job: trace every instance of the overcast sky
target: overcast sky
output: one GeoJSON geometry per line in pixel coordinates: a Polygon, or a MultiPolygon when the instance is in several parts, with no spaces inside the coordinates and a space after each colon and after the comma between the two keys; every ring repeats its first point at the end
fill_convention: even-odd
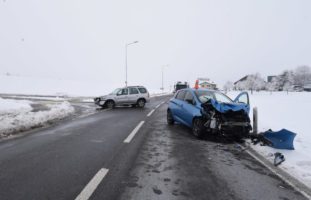
{"type": "Polygon", "coordinates": [[[0,0],[0,67],[1,73],[8,72],[25,76],[45,77],[87,81],[93,80],[100,81],[106,86],[112,83],[122,86],[125,80],[125,44],[136,40],[140,42],[128,47],[128,80],[130,85],[139,84],[154,88],[161,88],[161,66],[169,64],[164,70],[166,88],[178,81],[190,81],[192,86],[196,77],[208,77],[220,85],[228,80],[235,81],[245,74],[260,72],[263,76],[280,73],[283,69],[292,69],[299,65],[311,65],[311,0],[213,0],[120,0],[93,0],[0,0]]]}

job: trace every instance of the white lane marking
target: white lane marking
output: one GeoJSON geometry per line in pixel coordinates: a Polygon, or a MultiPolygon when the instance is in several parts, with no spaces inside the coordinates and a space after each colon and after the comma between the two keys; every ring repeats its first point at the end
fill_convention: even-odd
{"type": "MultiPolygon", "coordinates": [[[[311,199],[311,196],[302,190],[300,189],[293,183],[287,178],[282,175],[268,165],[255,155],[251,152],[249,150],[245,150],[245,152],[246,152],[256,160],[266,167],[268,169],[277,176],[285,182],[292,187],[297,191],[299,192],[308,199],[311,199]]],[[[240,144],[239,146],[241,146],[240,144]]]]}
{"type": "Polygon", "coordinates": [[[155,109],[159,108],[161,105],[165,103],[164,101],[162,102],[155,107],[155,109]]]}
{"type": "Polygon", "coordinates": [[[133,138],[139,130],[144,123],[144,121],[141,121],[129,135],[124,141],[124,143],[130,143],[133,138]]]}
{"type": "Polygon", "coordinates": [[[156,109],[152,109],[147,115],[147,117],[150,117],[153,113],[155,110],[156,109]]]}
{"type": "Polygon", "coordinates": [[[85,187],[81,192],[75,199],[76,200],[88,200],[100,183],[106,175],[107,174],[109,170],[105,168],[101,168],[92,179],[85,187]]]}

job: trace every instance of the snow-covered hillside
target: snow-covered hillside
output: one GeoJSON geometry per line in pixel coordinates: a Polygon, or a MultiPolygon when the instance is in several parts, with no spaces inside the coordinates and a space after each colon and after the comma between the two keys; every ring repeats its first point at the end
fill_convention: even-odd
{"type": "MultiPolygon", "coordinates": [[[[288,94],[285,92],[254,92],[250,97],[251,107],[258,107],[258,115],[259,131],[262,132],[272,129],[273,131],[277,131],[283,128],[287,129],[293,132],[297,133],[294,143],[295,150],[281,150],[275,149],[265,146],[264,147],[257,145],[252,147],[262,155],[272,162],[274,157],[271,156],[271,153],[280,152],[284,154],[286,161],[279,166],[286,171],[303,182],[311,188],[311,137],[309,123],[310,123],[311,103],[311,92],[289,92],[288,94]]],[[[228,95],[233,98],[239,93],[237,92],[229,92],[228,95]]],[[[250,115],[252,116],[252,111],[250,115]]]]}

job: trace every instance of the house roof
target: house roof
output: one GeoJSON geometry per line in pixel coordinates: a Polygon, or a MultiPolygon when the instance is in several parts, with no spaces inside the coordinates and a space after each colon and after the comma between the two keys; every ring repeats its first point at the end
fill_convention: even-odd
{"type": "Polygon", "coordinates": [[[245,81],[248,77],[250,75],[247,75],[237,81],[233,83],[235,84],[233,85],[235,85],[240,82],[243,81],[245,81]]]}

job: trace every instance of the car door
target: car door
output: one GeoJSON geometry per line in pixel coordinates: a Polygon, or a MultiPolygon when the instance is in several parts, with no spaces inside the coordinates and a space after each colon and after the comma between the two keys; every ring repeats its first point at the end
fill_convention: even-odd
{"type": "Polygon", "coordinates": [[[136,88],[132,87],[134,88],[129,88],[128,103],[132,104],[136,103],[139,97],[139,90],[138,92],[137,88],[136,88]]]}
{"type": "Polygon", "coordinates": [[[184,101],[184,97],[186,92],[185,90],[180,90],[170,102],[171,105],[170,108],[175,120],[179,122],[184,123],[182,119],[181,120],[182,114],[182,109],[184,101]]]}
{"type": "Polygon", "coordinates": [[[115,98],[116,104],[124,104],[128,102],[128,88],[122,88],[117,94],[115,98]]]}
{"type": "Polygon", "coordinates": [[[248,112],[250,111],[250,107],[249,96],[247,92],[243,92],[241,93],[235,98],[234,102],[237,103],[241,104],[245,104],[248,111],[248,112]]]}
{"type": "Polygon", "coordinates": [[[196,102],[192,93],[190,92],[192,91],[187,91],[184,98],[184,101],[181,112],[182,119],[185,123],[187,126],[192,127],[192,122],[195,115],[196,117],[199,112],[200,114],[200,110],[196,107],[196,102]]]}

